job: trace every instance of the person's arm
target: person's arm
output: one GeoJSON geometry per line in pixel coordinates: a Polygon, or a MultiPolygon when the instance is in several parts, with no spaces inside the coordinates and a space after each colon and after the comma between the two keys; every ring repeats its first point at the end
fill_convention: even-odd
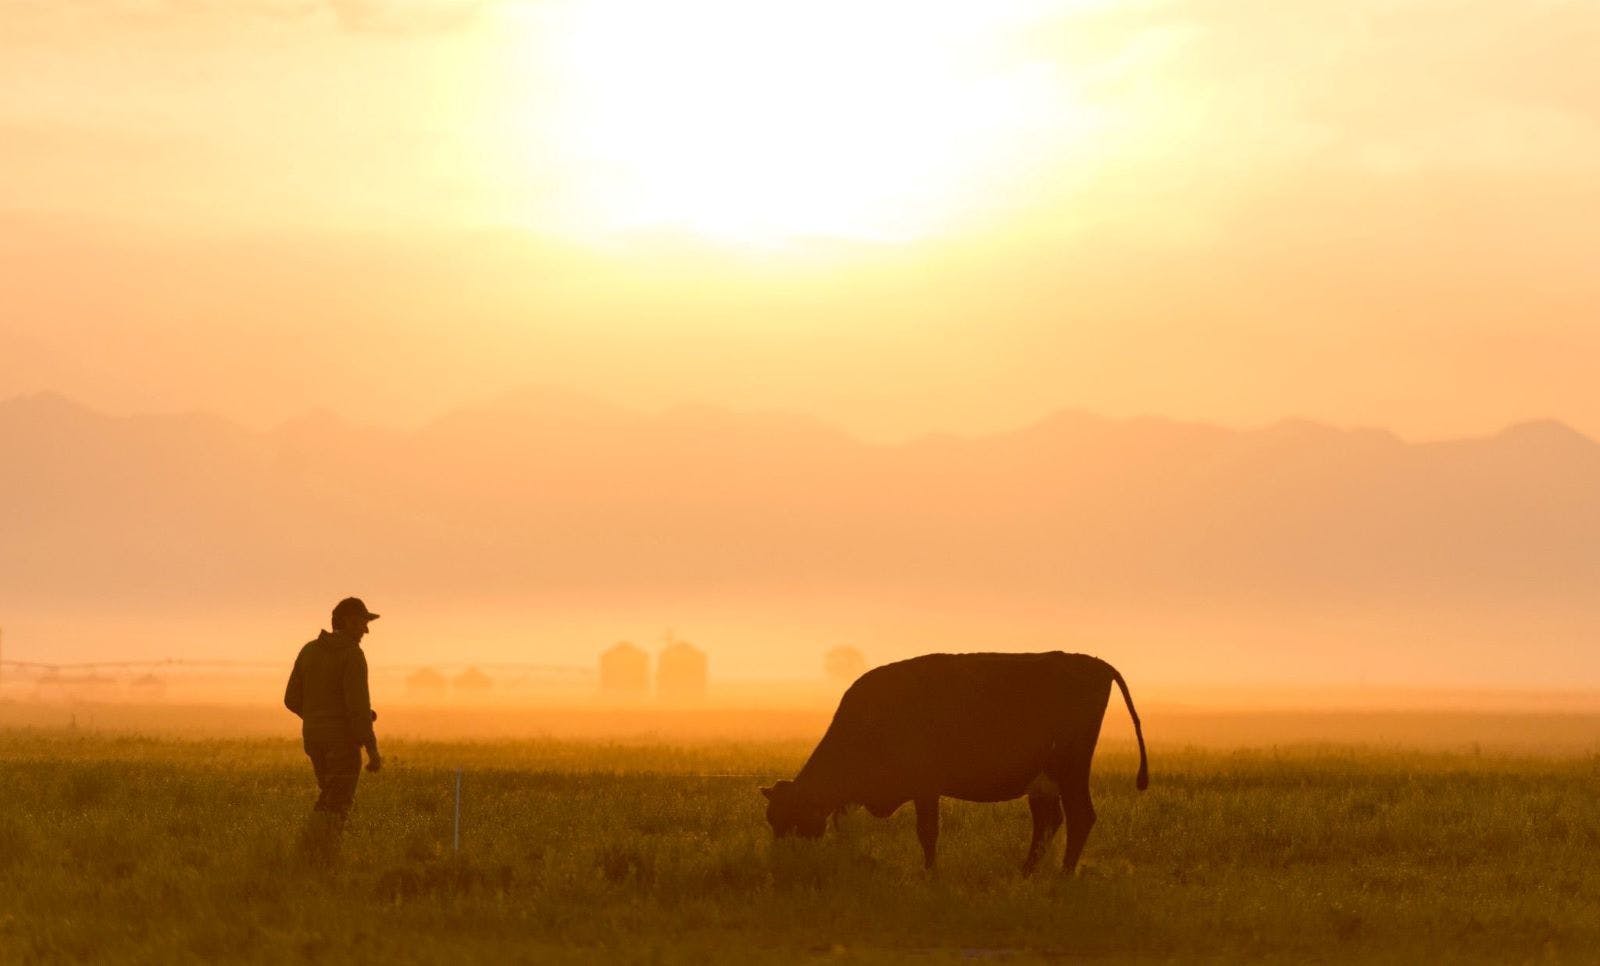
{"type": "Polygon", "coordinates": [[[351,733],[366,750],[368,755],[368,770],[377,771],[381,761],[373,726],[375,716],[371,707],[367,663],[364,653],[358,647],[346,665],[343,685],[344,689],[345,707],[351,733]]]}
{"type": "Polygon", "coordinates": [[[284,699],[285,707],[297,716],[303,718],[304,699],[304,683],[300,659],[298,655],[287,683],[284,699]]]}

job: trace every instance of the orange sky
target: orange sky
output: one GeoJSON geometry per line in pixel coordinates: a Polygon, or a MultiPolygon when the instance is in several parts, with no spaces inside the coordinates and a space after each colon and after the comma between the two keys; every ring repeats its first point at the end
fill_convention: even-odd
{"type": "Polygon", "coordinates": [[[521,384],[552,384],[644,406],[689,399],[814,413],[873,437],[1018,425],[1059,407],[1259,425],[1292,415],[1391,427],[1410,438],[1489,431],[1521,417],[1554,416],[1599,436],[1600,178],[1600,7],[1556,2],[1251,3],[1184,0],[766,5],[695,0],[678,4],[417,0],[23,0],[0,11],[0,387],[4,394],[50,388],[114,412],[204,408],[263,426],[319,406],[378,421],[411,422],[521,384]]]}

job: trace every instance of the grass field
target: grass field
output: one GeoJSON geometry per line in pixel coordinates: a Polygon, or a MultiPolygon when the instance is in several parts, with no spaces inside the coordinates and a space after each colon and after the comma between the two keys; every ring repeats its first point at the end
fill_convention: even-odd
{"type": "Polygon", "coordinates": [[[1134,791],[1135,758],[1126,746],[1107,741],[1095,763],[1095,797],[1100,816],[1078,877],[1017,874],[1029,829],[1025,802],[986,806],[945,801],[939,874],[923,875],[909,806],[887,821],[856,812],[822,842],[773,842],[763,821],[757,781],[791,775],[810,747],[807,741],[643,743],[543,739],[462,743],[389,742],[386,772],[364,777],[341,861],[333,868],[304,868],[293,845],[315,788],[297,742],[287,738],[179,739],[13,728],[0,733],[0,961],[594,961],[697,962],[1108,958],[1141,961],[1594,961],[1600,938],[1600,755],[1512,756],[1310,745],[1238,751],[1151,746],[1151,790],[1134,791]],[[465,769],[461,855],[451,855],[452,785],[455,767],[465,769]]]}

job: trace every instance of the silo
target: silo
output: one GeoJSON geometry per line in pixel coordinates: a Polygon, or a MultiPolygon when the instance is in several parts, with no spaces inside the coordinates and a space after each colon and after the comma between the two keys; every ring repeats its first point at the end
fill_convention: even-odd
{"type": "Polygon", "coordinates": [[[645,696],[649,686],[649,657],[645,652],[628,641],[618,643],[601,654],[599,660],[600,687],[602,694],[609,696],[635,698],[645,696]]]}
{"type": "Polygon", "coordinates": [[[673,641],[662,651],[658,660],[657,681],[657,692],[660,699],[677,702],[691,702],[703,700],[706,694],[708,671],[708,660],[704,653],[685,641],[673,641]]]}
{"type": "Polygon", "coordinates": [[[469,667],[453,679],[452,683],[455,689],[461,692],[474,693],[479,693],[489,690],[492,686],[492,680],[483,672],[475,667],[469,667]]]}

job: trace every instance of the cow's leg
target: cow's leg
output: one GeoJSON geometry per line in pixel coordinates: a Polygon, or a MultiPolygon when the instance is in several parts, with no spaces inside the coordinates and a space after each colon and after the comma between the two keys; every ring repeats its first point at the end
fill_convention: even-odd
{"type": "Polygon", "coordinates": [[[1030,788],[1028,799],[1032,820],[1032,838],[1022,869],[1024,875],[1032,874],[1043,852],[1047,848],[1063,821],[1061,799],[1056,789],[1052,786],[1047,790],[1030,788]]]}
{"type": "Polygon", "coordinates": [[[939,820],[939,797],[935,795],[915,799],[917,835],[924,853],[925,869],[932,870],[935,865],[939,820]]]}
{"type": "Polygon", "coordinates": [[[1089,781],[1093,747],[1085,748],[1075,749],[1068,759],[1056,780],[1060,787],[1067,829],[1067,842],[1063,862],[1063,873],[1074,874],[1090,831],[1097,820],[1090,793],[1089,781]]]}

